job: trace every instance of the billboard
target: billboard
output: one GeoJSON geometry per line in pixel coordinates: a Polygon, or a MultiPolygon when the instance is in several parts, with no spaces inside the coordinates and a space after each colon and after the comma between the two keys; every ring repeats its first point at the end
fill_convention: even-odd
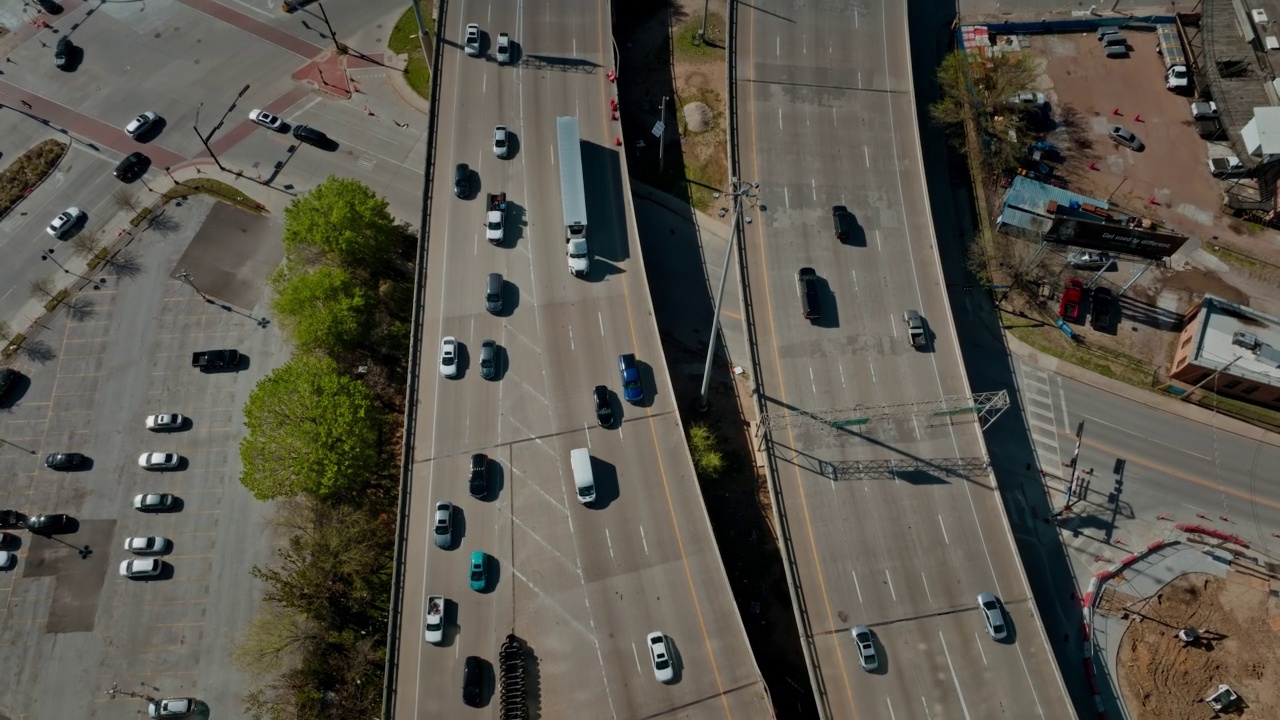
{"type": "Polygon", "coordinates": [[[1187,240],[1185,236],[1080,219],[1056,216],[1044,239],[1049,242],[1116,254],[1136,256],[1152,259],[1165,259],[1176,253],[1187,240]]]}

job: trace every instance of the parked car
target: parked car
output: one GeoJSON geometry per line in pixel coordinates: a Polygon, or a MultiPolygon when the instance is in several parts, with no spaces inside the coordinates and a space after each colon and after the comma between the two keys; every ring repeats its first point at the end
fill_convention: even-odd
{"type": "Polygon", "coordinates": [[[481,49],[481,34],[479,24],[471,23],[466,26],[464,46],[466,55],[474,57],[480,55],[481,49]]]}
{"type": "Polygon", "coordinates": [[[1068,257],[1068,264],[1077,269],[1089,269],[1098,270],[1107,268],[1112,264],[1113,259],[1108,253],[1088,251],[1078,251],[1071,253],[1068,257]]]}
{"type": "Polygon", "coordinates": [[[457,376],[458,370],[458,344],[457,339],[451,336],[447,336],[441,340],[440,350],[439,369],[442,375],[446,378],[453,378],[457,376]]]}
{"type": "Polygon", "coordinates": [[[978,594],[977,599],[988,632],[993,639],[1000,640],[1007,638],[1008,630],[1004,610],[996,597],[990,593],[985,592],[978,594]]]}
{"type": "Polygon", "coordinates": [[[599,426],[604,428],[608,428],[612,427],[615,421],[615,417],[609,395],[608,388],[603,385],[598,385],[593,388],[592,394],[595,412],[599,426]]]}
{"type": "Polygon", "coordinates": [[[511,64],[511,40],[508,33],[503,32],[498,35],[496,50],[496,59],[499,64],[511,64]]]}
{"type": "Polygon", "coordinates": [[[859,661],[863,669],[870,672],[878,668],[879,663],[871,630],[864,626],[856,626],[851,629],[851,634],[857,646],[859,661]]]}
{"type": "Polygon", "coordinates": [[[642,402],[644,398],[644,391],[639,372],[635,355],[628,353],[619,356],[619,368],[624,399],[632,404],[642,402]]]}
{"type": "Polygon", "coordinates": [[[36,0],[42,11],[50,15],[55,15],[60,14],[63,10],[62,6],[54,0],[36,0]]]}
{"type": "Polygon", "coordinates": [[[150,452],[139,455],[138,464],[141,468],[148,470],[163,470],[176,468],[180,465],[181,457],[177,453],[161,452],[150,452]]]}
{"type": "Polygon", "coordinates": [[[498,355],[496,342],[491,339],[485,339],[481,344],[478,365],[479,371],[481,378],[488,380],[493,380],[497,379],[498,369],[498,355]]]}
{"type": "Polygon", "coordinates": [[[145,426],[148,430],[157,431],[162,431],[180,429],[185,424],[185,419],[183,415],[175,413],[167,413],[165,414],[158,414],[148,415],[145,420],[145,426]]]}
{"type": "Polygon", "coordinates": [[[1143,142],[1132,132],[1127,129],[1120,126],[1110,126],[1108,133],[1113,142],[1138,152],[1142,152],[1145,148],[1143,142]]]}
{"type": "Polygon", "coordinates": [[[120,566],[119,573],[122,577],[131,578],[149,577],[157,575],[161,572],[163,565],[163,561],[156,558],[133,558],[122,562],[120,566]]]}
{"type": "Polygon", "coordinates": [[[655,631],[647,635],[646,643],[648,647],[654,674],[657,681],[661,683],[667,683],[673,681],[675,669],[669,644],[665,635],[661,632],[655,631]]]}
{"type": "Polygon", "coordinates": [[[488,586],[487,563],[487,557],[485,552],[477,550],[472,552],[470,557],[469,574],[469,583],[472,590],[479,592],[484,592],[488,586]]]}
{"type": "Polygon", "coordinates": [[[1068,281],[1063,293],[1060,306],[1060,317],[1069,322],[1077,324],[1083,324],[1084,285],[1081,280],[1073,278],[1068,281]]]}
{"type": "Polygon", "coordinates": [[[28,518],[25,524],[26,528],[34,534],[49,535],[66,532],[71,528],[72,518],[66,514],[44,514],[28,518]]]}
{"type": "Polygon", "coordinates": [[[150,494],[140,494],[134,497],[134,506],[136,510],[144,512],[155,512],[171,510],[175,505],[176,498],[172,494],[164,493],[154,493],[150,494]]]}
{"type": "Polygon", "coordinates": [[[7,570],[16,563],[16,554],[9,551],[0,551],[0,570],[7,570]]]}
{"type": "Polygon", "coordinates": [[[194,714],[196,706],[196,700],[189,698],[166,698],[151,700],[148,707],[149,718],[177,718],[184,717],[194,714]]]}
{"type": "Polygon", "coordinates": [[[0,401],[3,401],[8,394],[15,388],[19,380],[23,376],[18,371],[12,368],[0,369],[0,401]]]}
{"type": "Polygon", "coordinates": [[[85,212],[79,208],[73,206],[63,211],[51,221],[50,225],[46,228],[47,233],[57,239],[62,239],[74,229],[86,216],[85,212]]]}
{"type": "Polygon", "coordinates": [[[1107,287],[1096,287],[1093,291],[1091,305],[1091,325],[1096,331],[1107,331],[1110,327],[1114,303],[1113,292],[1107,287]]]}
{"type": "Polygon", "coordinates": [[[469,492],[472,497],[478,499],[486,497],[489,491],[488,470],[489,459],[485,454],[477,453],[471,455],[468,482],[469,492]]]}
{"type": "Polygon", "coordinates": [[[138,554],[161,554],[165,552],[169,545],[169,540],[161,536],[148,536],[144,537],[129,537],[124,542],[124,550],[138,554]]]}
{"type": "Polygon", "coordinates": [[[80,453],[69,452],[71,453],[51,453],[45,456],[44,460],[45,466],[53,470],[64,471],[69,471],[79,468],[84,465],[85,460],[85,456],[80,453]]]}
{"type": "Polygon", "coordinates": [[[158,121],[159,117],[154,111],[146,111],[138,116],[125,127],[125,131],[128,136],[135,139],[144,134],[158,121]]]}
{"type": "Polygon", "coordinates": [[[453,506],[451,502],[443,501],[437,503],[435,509],[435,522],[433,532],[434,542],[437,547],[447,549],[451,547],[453,540],[453,506]]]}
{"type": "Polygon", "coordinates": [[[280,117],[259,109],[254,109],[249,112],[248,118],[253,122],[274,131],[279,131],[283,125],[283,121],[280,117]]]}

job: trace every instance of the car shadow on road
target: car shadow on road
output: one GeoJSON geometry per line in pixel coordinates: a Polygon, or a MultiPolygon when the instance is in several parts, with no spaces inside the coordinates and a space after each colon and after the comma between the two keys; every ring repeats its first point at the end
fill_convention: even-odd
{"type": "Polygon", "coordinates": [[[488,491],[482,501],[492,502],[501,497],[506,481],[506,468],[504,464],[496,460],[491,458],[488,470],[489,476],[489,480],[488,491]]]}
{"type": "Polygon", "coordinates": [[[593,257],[619,263],[630,259],[629,235],[622,177],[621,158],[617,150],[594,143],[583,141],[581,147],[587,217],[593,220],[588,232],[593,257]],[[605,219],[618,224],[614,226],[604,223],[605,219]]]}
{"type": "Polygon", "coordinates": [[[819,317],[811,319],[811,325],[826,329],[836,329],[840,327],[840,316],[838,298],[827,278],[818,275],[817,282],[820,312],[819,317]]]}
{"type": "Polygon", "coordinates": [[[506,318],[513,316],[520,305],[522,295],[519,285],[507,279],[503,281],[502,295],[502,310],[493,314],[496,316],[506,318]]]}
{"type": "Polygon", "coordinates": [[[637,360],[636,365],[642,387],[643,396],[639,402],[635,403],[636,406],[645,408],[652,407],[656,401],[659,394],[659,385],[654,369],[649,363],[642,360],[637,360]]]}
{"type": "Polygon", "coordinates": [[[526,236],[527,224],[525,206],[513,201],[508,198],[503,237],[500,243],[495,244],[495,247],[506,249],[516,248],[526,236]]]}
{"type": "Polygon", "coordinates": [[[620,498],[620,487],[617,469],[615,465],[592,454],[590,458],[593,478],[595,483],[596,497],[592,507],[598,510],[606,509],[612,503],[620,498]]]}

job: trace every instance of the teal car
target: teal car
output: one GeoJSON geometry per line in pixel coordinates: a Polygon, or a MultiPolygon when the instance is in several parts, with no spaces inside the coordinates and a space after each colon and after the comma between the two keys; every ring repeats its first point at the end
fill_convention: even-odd
{"type": "Polygon", "coordinates": [[[482,551],[472,551],[470,563],[470,574],[469,576],[471,589],[478,592],[484,592],[487,586],[487,559],[486,554],[482,551]]]}

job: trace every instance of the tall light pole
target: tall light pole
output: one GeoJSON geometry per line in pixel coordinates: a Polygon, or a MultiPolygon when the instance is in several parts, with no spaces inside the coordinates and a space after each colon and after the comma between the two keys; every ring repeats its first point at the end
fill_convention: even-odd
{"type": "Polygon", "coordinates": [[[179,271],[177,277],[195,290],[202,298],[207,303],[213,303],[213,301],[198,288],[194,283],[192,279],[193,276],[187,271],[184,269],[179,271]]]}
{"type": "MultiPolygon", "coordinates": [[[[220,161],[210,146],[209,141],[213,136],[222,126],[230,113],[250,87],[250,84],[246,84],[239,92],[218,122],[206,136],[199,131],[198,126],[193,123],[193,129],[212,158],[219,169],[225,172],[228,170],[221,165],[220,161]]],[[[196,116],[198,122],[199,107],[196,116]]]]}
{"type": "MultiPolygon", "coordinates": [[[[724,291],[733,250],[736,244],[738,227],[742,212],[742,198],[753,199],[757,197],[752,193],[759,188],[759,183],[747,183],[732,177],[730,184],[730,193],[734,199],[733,217],[713,312],[713,321],[700,392],[696,406],[699,411],[707,410],[710,375],[713,362],[720,323],[720,314],[724,291]]],[[[714,197],[720,197],[718,192],[714,197]]]]}

